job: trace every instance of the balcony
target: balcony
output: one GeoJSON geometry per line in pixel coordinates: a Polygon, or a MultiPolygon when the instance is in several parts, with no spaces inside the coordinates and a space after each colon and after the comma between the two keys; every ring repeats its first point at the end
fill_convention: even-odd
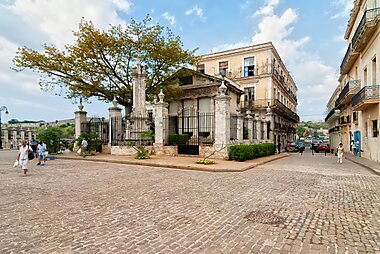
{"type": "Polygon", "coordinates": [[[334,108],[328,113],[328,114],[325,118],[325,122],[328,122],[336,120],[338,117],[339,119],[340,112],[341,111],[334,108]]]}
{"type": "Polygon", "coordinates": [[[271,105],[271,100],[269,99],[259,99],[257,100],[252,100],[244,101],[244,108],[247,109],[251,110],[260,109],[264,109],[271,105]]]}
{"type": "Polygon", "coordinates": [[[365,11],[361,20],[357,28],[349,45],[340,67],[340,74],[347,74],[351,68],[357,58],[359,54],[364,48],[371,37],[378,21],[380,20],[380,7],[376,7],[378,8],[369,9],[365,11]]]}
{"type": "Polygon", "coordinates": [[[380,84],[375,86],[366,86],[361,89],[352,99],[352,106],[353,110],[358,111],[364,110],[369,107],[379,104],[380,100],[379,93],[380,84]]]}
{"type": "Polygon", "coordinates": [[[339,126],[335,126],[335,127],[329,129],[329,133],[339,132],[340,128],[339,126]]]}
{"type": "Polygon", "coordinates": [[[361,86],[360,80],[352,80],[347,82],[344,88],[339,95],[339,96],[335,103],[335,107],[338,107],[346,104],[351,101],[352,97],[360,90],[360,84],[361,86]]]}
{"type": "Polygon", "coordinates": [[[287,107],[277,99],[275,100],[273,105],[272,108],[278,114],[283,116],[284,117],[289,119],[290,121],[298,123],[300,120],[299,116],[294,112],[287,107]]]}

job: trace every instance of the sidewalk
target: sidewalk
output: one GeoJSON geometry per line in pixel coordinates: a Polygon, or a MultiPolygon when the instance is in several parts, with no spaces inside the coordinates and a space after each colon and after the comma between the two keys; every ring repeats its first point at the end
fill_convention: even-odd
{"type": "Polygon", "coordinates": [[[101,154],[94,156],[89,156],[85,158],[81,157],[74,153],[70,153],[68,154],[55,156],[58,160],[62,159],[71,160],[82,160],[96,162],[101,162],[121,164],[137,165],[155,167],[171,168],[176,169],[192,170],[208,172],[243,172],[256,167],[278,159],[284,158],[290,155],[286,153],[273,155],[243,162],[239,162],[217,159],[210,159],[216,163],[214,164],[206,165],[200,164],[196,164],[196,161],[203,158],[198,157],[178,156],[153,156],[149,159],[141,160],[136,159],[132,156],[121,156],[101,154]]]}
{"type": "Polygon", "coordinates": [[[352,155],[354,154],[348,153],[346,153],[344,154],[346,159],[352,161],[352,162],[368,169],[374,172],[375,174],[380,175],[380,163],[361,157],[352,155]]]}

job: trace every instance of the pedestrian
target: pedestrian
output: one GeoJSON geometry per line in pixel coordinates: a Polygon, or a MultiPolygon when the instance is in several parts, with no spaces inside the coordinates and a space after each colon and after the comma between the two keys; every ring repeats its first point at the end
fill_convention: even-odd
{"type": "Polygon", "coordinates": [[[302,156],[305,149],[305,146],[301,145],[303,146],[300,146],[299,151],[302,156]]]}
{"type": "Polygon", "coordinates": [[[81,153],[84,158],[86,157],[86,152],[88,144],[86,140],[84,138],[81,143],[81,153]]]}
{"type": "Polygon", "coordinates": [[[356,155],[357,148],[356,147],[356,142],[352,141],[352,149],[353,155],[356,155]]]}
{"type": "Polygon", "coordinates": [[[11,141],[10,144],[10,149],[13,149],[13,141],[11,141]]]}
{"type": "Polygon", "coordinates": [[[355,155],[359,155],[360,151],[360,143],[358,139],[355,143],[355,146],[356,150],[355,155]]]}
{"type": "Polygon", "coordinates": [[[37,147],[38,159],[37,167],[38,166],[44,166],[46,161],[46,153],[47,147],[46,149],[46,144],[45,144],[41,141],[40,141],[37,147]],[[44,161],[43,162],[43,163],[40,162],[44,161]]]}
{"type": "Polygon", "coordinates": [[[19,160],[19,164],[23,170],[24,172],[24,176],[27,176],[28,168],[28,155],[33,152],[32,148],[28,145],[26,140],[22,140],[21,142],[21,146],[20,146],[17,159],[19,160]]]}
{"type": "Polygon", "coordinates": [[[281,150],[281,143],[282,142],[278,141],[277,150],[278,148],[278,154],[280,154],[281,150]]]}
{"type": "Polygon", "coordinates": [[[342,164],[343,162],[343,151],[344,153],[343,145],[341,142],[337,148],[338,163],[342,164]]]}
{"type": "Polygon", "coordinates": [[[351,140],[350,145],[350,151],[352,151],[353,153],[354,149],[354,140],[351,140]]]}

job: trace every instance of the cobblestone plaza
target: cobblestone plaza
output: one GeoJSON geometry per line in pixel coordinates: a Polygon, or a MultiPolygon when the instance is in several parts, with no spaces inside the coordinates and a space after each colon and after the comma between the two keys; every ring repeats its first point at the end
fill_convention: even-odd
{"type": "Polygon", "coordinates": [[[32,166],[29,177],[23,177],[20,169],[12,168],[15,152],[0,151],[0,253],[181,253],[380,253],[380,177],[361,167],[348,161],[338,166],[335,156],[319,154],[312,156],[308,151],[303,156],[296,154],[242,173],[211,173],[160,168],[79,161],[56,160],[48,162],[45,167],[32,166]]]}

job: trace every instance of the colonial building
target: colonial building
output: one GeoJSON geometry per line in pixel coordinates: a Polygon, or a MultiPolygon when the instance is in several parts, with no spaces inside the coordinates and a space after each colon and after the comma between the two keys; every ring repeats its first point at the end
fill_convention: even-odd
{"type": "MultiPolygon", "coordinates": [[[[253,113],[257,119],[267,119],[268,110],[272,111],[271,118],[267,121],[256,121],[263,126],[256,126],[255,129],[260,131],[254,133],[254,138],[257,143],[261,140],[268,140],[275,143],[279,140],[283,145],[288,141],[294,140],[296,136],[296,125],[299,121],[299,117],[297,114],[297,87],[286,67],[272,43],[267,43],[250,46],[214,53],[202,55],[196,68],[200,72],[214,76],[218,76],[221,72],[226,73],[226,77],[240,85],[244,91],[244,96],[242,96],[239,102],[243,112],[249,111],[253,113]]],[[[247,129],[248,122],[245,120],[244,129],[247,129]]]]}
{"type": "Polygon", "coordinates": [[[339,84],[334,93],[331,97],[328,105],[329,113],[325,120],[329,124],[331,137],[330,138],[339,136],[339,142],[341,142],[346,150],[350,150],[351,140],[357,144],[358,155],[380,162],[380,155],[378,131],[379,127],[379,87],[378,78],[380,74],[380,68],[377,59],[380,54],[380,1],[375,1],[355,0],[354,4],[345,34],[345,38],[348,44],[346,53],[342,61],[340,68],[339,84]]]}

